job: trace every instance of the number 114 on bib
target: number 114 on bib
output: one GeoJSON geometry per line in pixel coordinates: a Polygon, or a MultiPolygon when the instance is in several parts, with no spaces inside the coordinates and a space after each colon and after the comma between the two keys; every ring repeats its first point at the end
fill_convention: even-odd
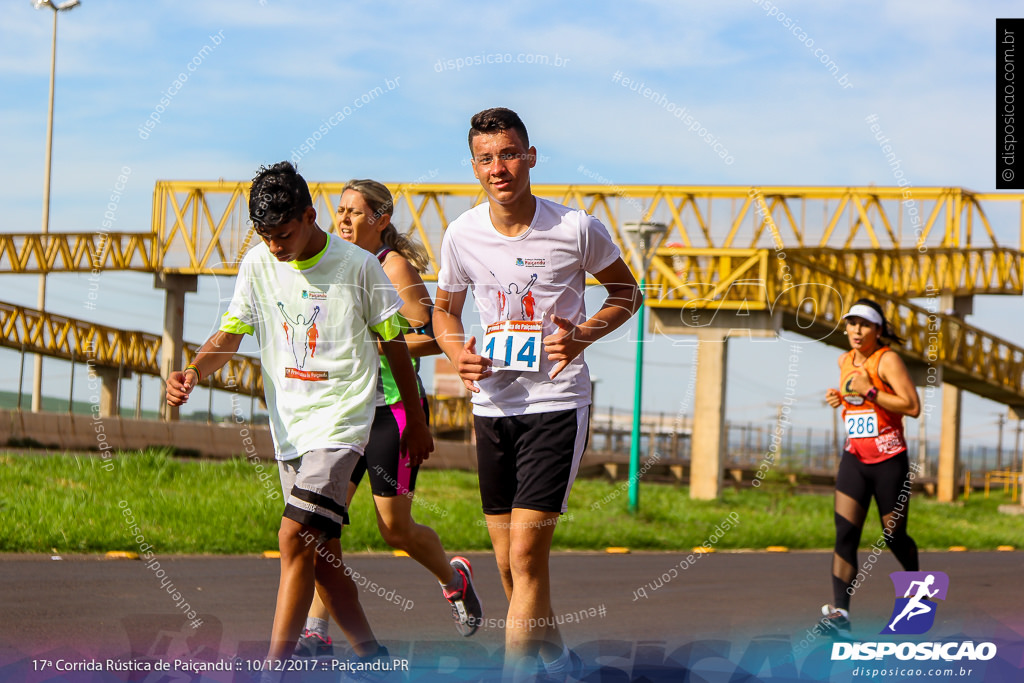
{"type": "Polygon", "coordinates": [[[494,323],[488,326],[484,339],[483,355],[492,360],[494,371],[505,370],[535,372],[540,370],[540,353],[542,349],[542,322],[513,320],[494,323]]]}

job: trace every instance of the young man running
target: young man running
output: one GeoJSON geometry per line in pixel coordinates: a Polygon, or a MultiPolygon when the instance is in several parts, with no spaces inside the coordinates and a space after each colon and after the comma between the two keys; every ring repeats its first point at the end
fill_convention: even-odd
{"type": "Polygon", "coordinates": [[[509,608],[506,624],[506,674],[527,673],[522,663],[539,655],[543,673],[556,677],[578,672],[580,660],[566,648],[555,625],[550,596],[549,553],[557,518],[567,510],[567,500],[586,443],[591,397],[590,376],[581,354],[585,348],[627,321],[639,306],[642,294],[604,226],[590,215],[532,195],[529,170],[536,164],[536,152],[517,113],[497,107],[472,116],[469,140],[473,170],[489,200],[451,222],[444,237],[434,318],[436,339],[473,394],[480,488],[483,508],[509,608]],[[466,337],[461,317],[468,287],[472,287],[485,335],[479,344],[475,336],[466,337]],[[606,301],[593,317],[586,318],[583,296],[588,271],[608,290],[606,301]]]}
{"type": "MultiPolygon", "coordinates": [[[[458,556],[448,559],[440,538],[433,529],[414,520],[412,510],[419,467],[408,466],[408,455],[400,451],[400,439],[406,422],[400,396],[387,361],[382,358],[376,393],[376,411],[367,445],[353,472],[348,488],[347,502],[349,507],[364,474],[368,475],[381,536],[391,547],[404,551],[435,576],[441,585],[443,594],[450,604],[457,632],[466,637],[473,635],[482,622],[483,610],[472,581],[472,568],[468,559],[458,556]]],[[[439,350],[432,334],[431,299],[420,275],[430,265],[426,250],[408,236],[401,234],[393,223],[394,200],[386,186],[373,180],[350,180],[343,189],[337,211],[338,236],[375,255],[404,302],[400,311],[405,321],[404,336],[416,367],[419,357],[436,354],[439,350]]],[[[328,609],[316,596],[294,654],[305,657],[324,657],[333,655],[332,641],[328,634],[328,609]]],[[[424,412],[429,412],[425,390],[417,377],[424,412]]]]}
{"type": "Polygon", "coordinates": [[[339,536],[347,518],[345,501],[350,476],[368,438],[373,415],[378,359],[376,344],[378,339],[400,389],[407,420],[402,440],[416,466],[434,450],[408,351],[399,330],[400,298],[374,256],[318,228],[307,183],[287,161],[259,171],[252,185],[249,202],[250,219],[263,242],[250,250],[240,264],[234,294],[219,330],[201,347],[194,361],[182,372],[172,372],[167,382],[167,403],[182,406],[201,379],[223,366],[237,349],[244,334],[254,334],[259,341],[264,386],[286,505],[279,532],[281,571],[275,615],[267,661],[273,664],[290,658],[316,589],[361,659],[387,656],[370,628],[358,599],[358,587],[344,571],[339,536]],[[304,332],[315,324],[318,331],[313,338],[304,332]]]}

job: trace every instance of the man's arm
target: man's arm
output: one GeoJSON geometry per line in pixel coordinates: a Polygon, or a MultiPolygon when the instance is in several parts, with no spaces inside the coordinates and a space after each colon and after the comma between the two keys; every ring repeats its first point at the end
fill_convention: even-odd
{"type": "Polygon", "coordinates": [[[437,343],[459,373],[467,389],[473,392],[480,392],[474,382],[492,375],[490,368],[492,364],[489,359],[476,354],[475,337],[471,336],[465,340],[465,332],[461,317],[466,298],[466,290],[450,292],[438,287],[433,316],[433,325],[437,343]]]}
{"type": "Polygon", "coordinates": [[[411,467],[420,465],[434,449],[434,445],[420,399],[415,371],[404,338],[400,334],[389,341],[379,340],[383,355],[387,358],[389,365],[402,399],[407,421],[401,437],[401,450],[408,450],[411,467]]]}
{"type": "Polygon", "coordinates": [[[566,319],[554,315],[550,316],[560,330],[544,338],[544,346],[550,360],[557,363],[550,374],[551,379],[556,376],[588,346],[621,326],[637,311],[642,301],[643,295],[629,268],[622,259],[618,258],[610,266],[592,275],[607,289],[607,296],[601,308],[590,318],[578,326],[566,319]]]}
{"type": "Polygon", "coordinates": [[[166,383],[167,404],[174,406],[179,406],[187,402],[189,394],[199,382],[201,377],[207,377],[225,365],[237,351],[244,334],[219,331],[211,336],[201,347],[191,365],[198,368],[198,376],[195,370],[190,367],[185,371],[175,371],[170,374],[166,383]]]}

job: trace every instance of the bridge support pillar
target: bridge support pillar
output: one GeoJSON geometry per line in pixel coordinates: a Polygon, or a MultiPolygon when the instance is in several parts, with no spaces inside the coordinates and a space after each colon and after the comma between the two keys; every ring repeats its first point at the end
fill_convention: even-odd
{"type": "Polygon", "coordinates": [[[941,502],[953,502],[957,497],[957,485],[960,467],[959,452],[961,423],[960,418],[962,398],[962,389],[945,382],[942,391],[942,413],[937,484],[937,499],[941,502]]]}
{"type": "MultiPolygon", "coordinates": [[[[183,330],[185,293],[196,292],[198,287],[198,276],[192,275],[157,273],[154,278],[154,287],[165,290],[164,326],[163,330],[160,361],[161,377],[165,382],[172,371],[180,369],[183,353],[183,330]]],[[[173,422],[178,419],[179,411],[178,407],[172,407],[160,401],[161,419],[173,422]]]]}
{"type": "Polygon", "coordinates": [[[933,412],[937,406],[937,397],[940,391],[943,374],[941,366],[905,359],[906,366],[918,392],[921,405],[921,412],[917,419],[918,425],[918,438],[917,453],[908,453],[911,462],[916,459],[916,476],[921,477],[933,475],[928,462],[928,440],[927,425],[930,420],[935,419],[933,412]]]}
{"type": "Polygon", "coordinates": [[[120,379],[130,378],[130,373],[124,374],[116,368],[93,366],[92,370],[95,376],[99,378],[101,382],[99,401],[99,417],[115,417],[119,416],[120,379]]]}
{"type": "MultiPolygon", "coordinates": [[[[959,454],[960,444],[962,390],[945,381],[942,388],[942,413],[937,482],[937,499],[941,502],[953,502],[957,497],[957,488],[961,467],[959,454]]],[[[950,294],[940,294],[940,308],[945,313],[962,319],[973,312],[973,297],[954,296],[950,294]]]]}
{"type": "Polygon", "coordinates": [[[725,426],[725,411],[728,345],[727,331],[719,329],[706,329],[698,332],[697,339],[695,395],[694,416],[691,441],[690,498],[698,500],[717,499],[720,494],[722,471],[722,458],[728,435],[725,426]]]}
{"type": "Polygon", "coordinates": [[[717,499],[720,494],[728,435],[725,425],[728,338],[738,336],[775,338],[781,326],[781,316],[764,311],[736,311],[705,309],[671,309],[651,308],[651,326],[656,333],[667,334],[697,335],[695,396],[694,415],[691,438],[690,498],[700,500],[717,499]]]}

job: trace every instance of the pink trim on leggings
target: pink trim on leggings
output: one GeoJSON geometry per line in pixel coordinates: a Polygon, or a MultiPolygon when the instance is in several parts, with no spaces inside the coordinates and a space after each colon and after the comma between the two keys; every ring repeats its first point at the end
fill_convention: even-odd
{"type": "MultiPolygon", "coordinates": [[[[408,495],[410,490],[409,487],[411,480],[412,469],[406,465],[409,463],[409,456],[407,451],[400,450],[397,475],[397,495],[408,495]]],[[[403,403],[396,403],[390,405],[394,418],[398,426],[400,438],[405,432],[407,420],[403,403]]]]}

